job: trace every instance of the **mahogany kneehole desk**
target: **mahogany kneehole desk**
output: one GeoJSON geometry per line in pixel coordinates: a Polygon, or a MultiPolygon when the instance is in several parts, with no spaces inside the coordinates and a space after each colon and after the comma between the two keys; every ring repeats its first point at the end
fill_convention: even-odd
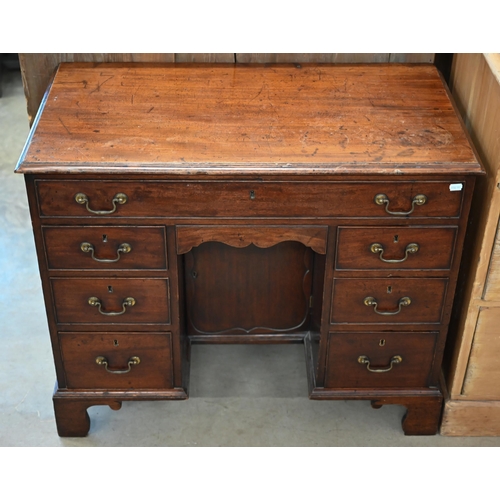
{"type": "Polygon", "coordinates": [[[408,410],[402,426],[406,434],[436,434],[441,408],[440,370],[475,179],[482,171],[436,69],[429,65],[169,65],[61,64],[47,93],[16,171],[25,175],[57,376],[53,400],[58,431],[60,436],[85,436],[89,429],[88,406],[105,404],[117,410],[125,400],[183,400],[189,396],[189,351],[191,343],[304,343],[310,399],[369,399],[375,408],[387,404],[403,404],[408,410]]]}

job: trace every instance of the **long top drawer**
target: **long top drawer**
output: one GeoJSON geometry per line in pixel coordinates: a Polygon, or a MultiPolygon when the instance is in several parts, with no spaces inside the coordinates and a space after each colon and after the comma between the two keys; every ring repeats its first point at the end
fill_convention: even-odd
{"type": "Polygon", "coordinates": [[[40,180],[36,182],[40,216],[48,217],[218,217],[367,217],[401,219],[407,217],[460,217],[464,184],[441,181],[415,182],[407,181],[375,182],[309,182],[213,181],[185,182],[159,181],[104,181],[82,180],[60,181],[40,180]]]}

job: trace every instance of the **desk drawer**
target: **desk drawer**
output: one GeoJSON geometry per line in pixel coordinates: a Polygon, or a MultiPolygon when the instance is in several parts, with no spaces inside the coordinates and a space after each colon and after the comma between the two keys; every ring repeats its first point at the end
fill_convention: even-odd
{"type": "Polygon", "coordinates": [[[83,227],[61,226],[42,226],[48,264],[50,270],[79,269],[105,270],[112,269],[142,269],[163,270],[167,269],[166,236],[164,227],[110,226],[87,226],[83,227]]]}
{"type": "Polygon", "coordinates": [[[68,389],[144,389],[173,388],[171,333],[64,333],[59,335],[60,346],[68,389]]]}
{"type": "Polygon", "coordinates": [[[339,227],[338,234],[336,269],[341,270],[383,270],[398,269],[427,270],[449,270],[451,266],[453,250],[458,227],[389,227],[339,227]]]}
{"type": "Polygon", "coordinates": [[[447,279],[431,278],[427,279],[419,278],[400,278],[374,279],[364,278],[362,279],[334,279],[331,319],[331,323],[370,324],[384,323],[389,324],[435,323],[441,322],[443,304],[448,281],[447,279]]]}
{"type": "Polygon", "coordinates": [[[379,333],[333,333],[329,335],[325,387],[332,388],[350,388],[425,387],[432,367],[437,333],[433,332],[405,333],[393,332],[383,332],[379,333]]]}
{"type": "Polygon", "coordinates": [[[37,181],[37,191],[41,216],[70,217],[294,217],[379,217],[400,219],[404,217],[460,217],[463,191],[450,191],[448,182],[333,182],[262,182],[256,181],[234,182],[227,181],[187,182],[147,181],[143,182],[123,181],[37,181]],[[384,195],[378,198],[379,204],[375,202],[377,195],[384,195]]]}
{"type": "Polygon", "coordinates": [[[81,279],[65,278],[52,278],[51,281],[57,319],[58,323],[99,324],[117,323],[122,324],[144,323],[151,324],[170,324],[170,302],[169,279],[86,278],[81,279]]]}

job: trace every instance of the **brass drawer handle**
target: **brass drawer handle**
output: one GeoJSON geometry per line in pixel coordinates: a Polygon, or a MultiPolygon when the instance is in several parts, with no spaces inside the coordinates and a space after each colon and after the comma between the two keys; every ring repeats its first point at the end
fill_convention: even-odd
{"type": "Polygon", "coordinates": [[[98,356],[95,360],[97,364],[105,367],[106,371],[112,374],[125,374],[131,371],[132,366],[140,364],[140,358],[137,356],[133,356],[129,358],[128,363],[128,369],[124,370],[112,370],[108,368],[108,359],[103,356],[98,356]]]}
{"type": "Polygon", "coordinates": [[[112,214],[116,211],[117,207],[117,203],[122,205],[126,203],[128,199],[127,195],[123,193],[117,193],[112,200],[113,209],[109,210],[94,210],[89,207],[89,200],[86,194],[82,193],[77,193],[75,196],[75,201],[79,204],[85,204],[87,211],[93,214],[100,215],[107,215],[112,214]]]}
{"type": "Polygon", "coordinates": [[[388,372],[392,369],[394,364],[400,364],[403,360],[400,355],[396,355],[391,358],[390,363],[388,367],[378,368],[371,368],[370,365],[371,361],[367,356],[363,355],[358,357],[358,363],[366,365],[367,370],[373,373],[383,373],[388,372]]]}
{"type": "Polygon", "coordinates": [[[419,194],[414,197],[412,201],[412,206],[410,211],[406,212],[393,212],[388,209],[390,201],[386,194],[377,194],[374,199],[374,202],[378,205],[385,205],[385,210],[388,214],[392,215],[403,216],[411,214],[414,210],[416,206],[420,206],[424,205],[427,201],[427,197],[423,194],[419,194]]]}
{"type": "Polygon", "coordinates": [[[95,251],[94,246],[90,243],[86,242],[82,242],[80,248],[82,252],[86,253],[90,252],[93,260],[100,263],[115,263],[119,261],[122,253],[129,253],[132,249],[129,243],[124,243],[120,244],[117,250],[117,259],[102,259],[95,257],[95,251]]]}
{"type": "Polygon", "coordinates": [[[408,297],[403,297],[399,299],[398,304],[398,310],[394,311],[378,311],[377,308],[378,304],[374,297],[366,297],[364,300],[364,304],[367,306],[373,306],[374,312],[380,315],[395,315],[400,313],[402,308],[410,305],[412,300],[408,297]]]}
{"type": "Polygon", "coordinates": [[[419,245],[416,243],[411,243],[406,246],[404,258],[400,259],[384,259],[383,256],[384,250],[383,246],[379,243],[373,243],[370,247],[371,253],[379,253],[379,257],[382,262],[389,263],[401,263],[407,260],[409,254],[413,254],[417,253],[419,249],[419,245]]]}
{"type": "Polygon", "coordinates": [[[125,298],[122,304],[122,311],[116,312],[106,312],[102,310],[102,305],[100,300],[96,297],[90,297],[88,300],[88,304],[92,306],[98,307],[99,313],[106,316],[116,316],[124,314],[126,311],[126,306],[130,307],[134,306],[136,302],[133,297],[129,297],[125,298]]]}

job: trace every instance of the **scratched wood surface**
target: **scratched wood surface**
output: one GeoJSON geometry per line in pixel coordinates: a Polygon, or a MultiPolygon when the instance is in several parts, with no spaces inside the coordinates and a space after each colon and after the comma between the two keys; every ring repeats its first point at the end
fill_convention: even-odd
{"type": "Polygon", "coordinates": [[[171,53],[152,53],[148,54],[142,53],[71,53],[21,53],[19,56],[21,72],[23,80],[24,89],[27,101],[27,107],[30,123],[32,123],[38,110],[44,94],[59,64],[63,62],[93,62],[97,63],[110,62],[138,62],[161,63],[170,63],[175,62],[175,54],[171,53]]]}
{"type": "Polygon", "coordinates": [[[186,53],[132,53],[128,54],[98,53],[38,53],[34,54],[24,53],[19,55],[30,121],[32,122],[39,107],[46,89],[59,63],[64,62],[132,62],[157,63],[179,62],[194,63],[241,63],[248,62],[263,63],[267,62],[336,63],[376,63],[380,62],[419,63],[434,63],[434,54],[375,54],[363,54],[353,53],[331,54],[241,54],[227,53],[223,54],[201,53],[190,54],[186,53]],[[272,61],[272,57],[280,60],[272,61]]]}
{"type": "Polygon", "coordinates": [[[431,173],[444,173],[460,164],[465,172],[477,172],[479,168],[436,69],[431,65],[275,65],[184,65],[62,64],[47,97],[43,113],[22,163],[20,172],[41,171],[48,166],[65,165],[113,167],[127,163],[129,172],[151,168],[167,170],[171,168],[194,169],[225,165],[248,165],[268,171],[297,168],[310,172],[321,167],[330,172],[347,168],[362,173],[378,172],[386,165],[391,174],[429,167],[431,173]]]}

